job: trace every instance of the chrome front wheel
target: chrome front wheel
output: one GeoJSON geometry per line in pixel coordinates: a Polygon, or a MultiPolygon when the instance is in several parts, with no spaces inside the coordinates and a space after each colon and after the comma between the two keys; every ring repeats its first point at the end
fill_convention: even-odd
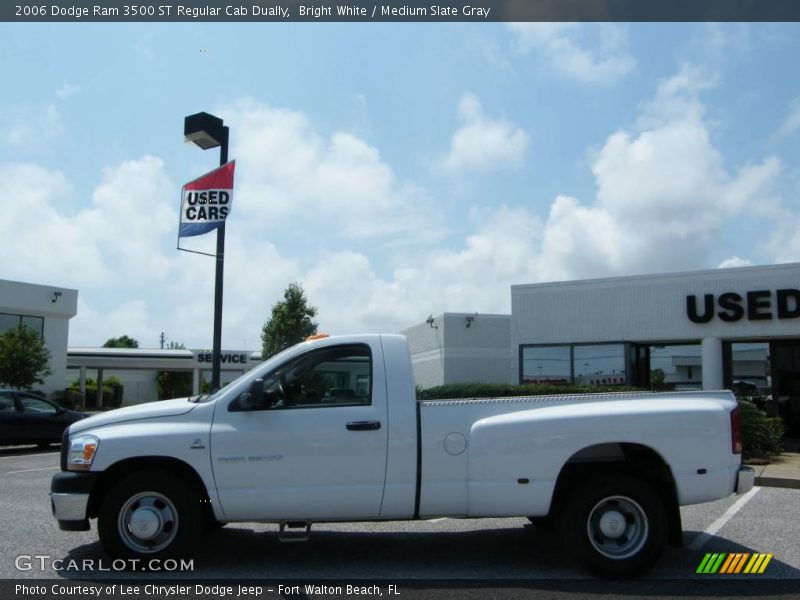
{"type": "Polygon", "coordinates": [[[101,543],[108,554],[115,558],[157,558],[182,554],[190,546],[198,531],[202,531],[205,515],[201,509],[200,494],[196,486],[182,478],[159,471],[141,471],[129,475],[117,482],[109,491],[102,502],[98,517],[98,531],[101,543]]]}
{"type": "Polygon", "coordinates": [[[120,510],[117,523],[119,536],[125,545],[134,552],[145,554],[152,554],[162,551],[172,543],[179,529],[178,511],[170,498],[161,493],[153,491],[146,491],[137,494],[127,500],[120,510]]]}

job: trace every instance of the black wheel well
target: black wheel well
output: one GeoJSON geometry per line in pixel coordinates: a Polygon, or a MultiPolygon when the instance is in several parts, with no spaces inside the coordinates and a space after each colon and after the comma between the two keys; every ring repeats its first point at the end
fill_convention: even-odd
{"type": "Polygon", "coordinates": [[[195,469],[183,461],[172,457],[160,456],[149,456],[126,459],[116,463],[101,473],[98,479],[93,486],[89,501],[87,513],[90,518],[98,517],[104,498],[117,482],[133,473],[147,471],[167,473],[176,478],[183,481],[188,487],[193,487],[199,501],[204,505],[208,518],[214,518],[207,490],[201,478],[195,469]]]}
{"type": "Polygon", "coordinates": [[[669,521],[669,544],[680,547],[682,539],[682,528],[677,496],[677,489],[671,469],[661,455],[648,446],[632,443],[613,443],[593,446],[583,449],[572,456],[563,467],[556,481],[549,516],[558,517],[560,512],[566,504],[571,493],[577,486],[588,478],[599,473],[623,474],[646,482],[663,498],[669,521]]]}

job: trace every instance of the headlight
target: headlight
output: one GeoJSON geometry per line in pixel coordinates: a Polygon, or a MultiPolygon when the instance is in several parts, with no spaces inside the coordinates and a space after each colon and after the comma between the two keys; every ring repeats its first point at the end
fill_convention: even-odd
{"type": "Polygon", "coordinates": [[[67,470],[74,471],[86,471],[90,470],[99,444],[98,438],[92,435],[79,435],[70,439],[67,460],[67,470]]]}

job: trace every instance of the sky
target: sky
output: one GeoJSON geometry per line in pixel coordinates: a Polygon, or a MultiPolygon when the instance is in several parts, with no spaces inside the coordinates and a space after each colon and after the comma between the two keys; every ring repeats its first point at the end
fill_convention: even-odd
{"type": "MultiPolygon", "coordinates": [[[[319,330],[329,333],[395,332],[442,312],[510,313],[510,285],[800,261],[800,24],[308,23],[2,23],[0,118],[0,257],[0,278],[78,289],[78,315],[70,321],[69,346],[98,346],[111,337],[130,335],[144,347],[159,347],[159,335],[190,348],[209,348],[212,342],[214,259],[176,250],[180,186],[218,166],[218,150],[203,151],[183,141],[183,117],[204,110],[223,118],[231,131],[230,158],[237,161],[233,206],[227,225],[224,290],[223,349],[259,350],[261,328],[289,282],[299,282],[318,311],[319,330]]],[[[214,233],[181,241],[184,246],[213,252],[214,233]]]]}

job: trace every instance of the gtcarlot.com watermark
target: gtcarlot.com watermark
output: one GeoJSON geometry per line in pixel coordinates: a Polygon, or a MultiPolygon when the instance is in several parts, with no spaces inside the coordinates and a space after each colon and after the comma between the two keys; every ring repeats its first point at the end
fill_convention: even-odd
{"type": "Polygon", "coordinates": [[[49,555],[37,554],[33,555],[17,555],[14,560],[14,566],[19,571],[39,571],[48,572],[52,571],[99,572],[124,571],[159,571],[163,572],[194,571],[194,559],[116,559],[109,561],[101,559],[91,559],[53,558],[49,555]]]}

